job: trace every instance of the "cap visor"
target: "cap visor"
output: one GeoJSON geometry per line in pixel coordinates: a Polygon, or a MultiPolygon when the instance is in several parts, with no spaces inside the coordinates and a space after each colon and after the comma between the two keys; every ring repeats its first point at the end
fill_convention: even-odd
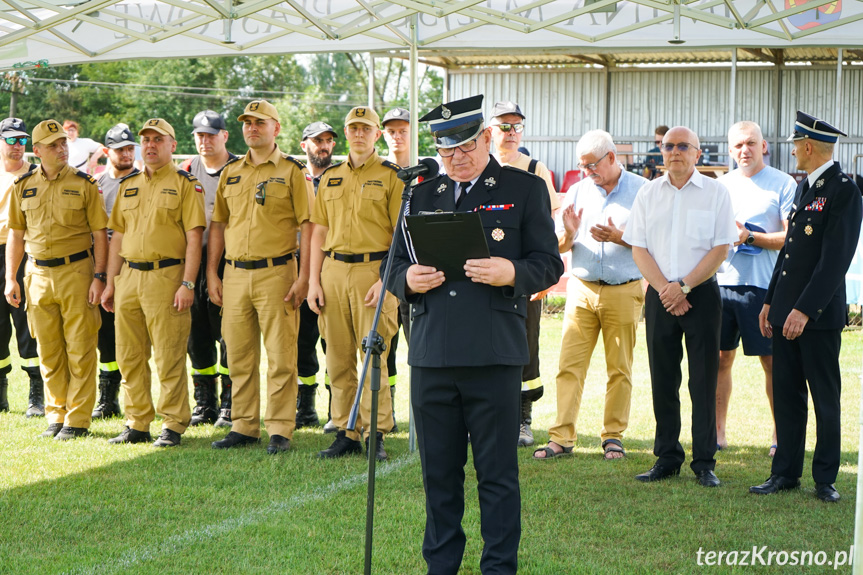
{"type": "Polygon", "coordinates": [[[467,129],[451,134],[440,136],[435,135],[435,145],[439,148],[452,148],[461,145],[474,139],[482,132],[483,128],[482,122],[476,126],[472,126],[467,129]]]}
{"type": "Polygon", "coordinates": [[[192,134],[199,133],[217,134],[221,131],[219,129],[210,127],[200,127],[193,129],[192,134]]]}
{"type": "Polygon", "coordinates": [[[117,142],[105,145],[108,149],[117,149],[129,146],[134,146],[137,144],[132,141],[125,141],[121,142],[117,142]]]}
{"type": "Polygon", "coordinates": [[[45,144],[49,144],[58,140],[62,138],[67,138],[67,134],[64,132],[60,132],[49,135],[37,142],[34,141],[34,143],[45,144]]]}
{"type": "Polygon", "coordinates": [[[18,130],[8,130],[0,133],[0,137],[29,137],[29,134],[18,130]]]}

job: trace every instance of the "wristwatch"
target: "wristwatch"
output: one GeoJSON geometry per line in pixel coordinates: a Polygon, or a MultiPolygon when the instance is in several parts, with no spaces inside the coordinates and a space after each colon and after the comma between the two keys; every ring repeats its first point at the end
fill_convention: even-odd
{"type": "Polygon", "coordinates": [[[746,246],[747,245],[753,245],[755,241],[755,237],[750,231],[749,235],[745,241],[746,246]]]}
{"type": "Polygon", "coordinates": [[[104,272],[100,273],[94,273],[94,279],[96,279],[104,283],[106,282],[107,278],[107,274],[104,272]]]}
{"type": "Polygon", "coordinates": [[[691,287],[685,284],[684,280],[679,280],[678,282],[681,288],[681,290],[684,295],[688,295],[691,291],[691,287]]]}
{"type": "Polygon", "coordinates": [[[182,285],[192,291],[194,291],[195,287],[195,286],[194,282],[188,281],[184,281],[183,280],[182,285]]]}

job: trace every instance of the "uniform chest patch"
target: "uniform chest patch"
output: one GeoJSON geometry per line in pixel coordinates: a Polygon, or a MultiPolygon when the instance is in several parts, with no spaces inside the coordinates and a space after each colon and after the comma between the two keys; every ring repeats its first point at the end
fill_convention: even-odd
{"type": "Polygon", "coordinates": [[[286,183],[284,178],[278,177],[269,177],[268,182],[281,184],[285,184],[286,183]]]}
{"type": "Polygon", "coordinates": [[[369,186],[383,187],[383,182],[380,180],[369,180],[364,183],[364,185],[369,186]]]}
{"type": "Polygon", "coordinates": [[[827,198],[825,197],[816,197],[814,201],[809,204],[805,206],[804,211],[815,211],[822,212],[826,204],[827,198]]]}
{"type": "Polygon", "coordinates": [[[232,185],[237,184],[240,182],[241,176],[233,176],[226,179],[226,185],[232,185]]]}
{"type": "Polygon", "coordinates": [[[37,188],[29,188],[31,189],[27,189],[23,190],[22,194],[22,198],[28,198],[35,197],[37,192],[37,188]]]}
{"type": "Polygon", "coordinates": [[[69,196],[80,197],[80,192],[81,191],[77,190],[64,189],[63,191],[62,189],[62,195],[65,196],[69,196]]]}
{"type": "Polygon", "coordinates": [[[198,193],[203,193],[204,191],[202,185],[198,183],[196,183],[194,187],[195,187],[195,191],[198,193]]]}
{"type": "Polygon", "coordinates": [[[327,187],[331,187],[340,186],[342,183],[343,178],[339,177],[340,178],[333,178],[329,179],[327,183],[327,187]]]}
{"type": "Polygon", "coordinates": [[[164,189],[160,192],[163,194],[165,194],[175,196],[177,195],[177,190],[173,189],[164,189]]]}
{"type": "Polygon", "coordinates": [[[130,188],[125,190],[123,197],[133,197],[137,195],[138,193],[138,188],[130,188]]]}

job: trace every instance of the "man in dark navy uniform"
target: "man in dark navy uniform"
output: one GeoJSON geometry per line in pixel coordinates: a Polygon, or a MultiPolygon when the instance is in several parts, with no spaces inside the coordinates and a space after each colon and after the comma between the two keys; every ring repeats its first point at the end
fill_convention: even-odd
{"type": "Polygon", "coordinates": [[[461,563],[466,539],[460,524],[464,513],[464,471],[469,433],[477,476],[484,548],[480,565],[483,574],[516,573],[520,530],[520,496],[518,479],[517,444],[522,366],[529,360],[525,326],[527,296],[555,284],[563,273],[545,183],[538,176],[500,165],[489,153],[491,138],[481,113],[482,95],[441,105],[419,121],[428,121],[447,175],[428,179],[414,189],[409,214],[440,211],[479,212],[491,257],[465,261],[465,277],[445,277],[442,271],[417,263],[404,227],[397,234],[392,274],[386,288],[411,305],[413,321],[408,361],[411,367],[411,390],[426,496],[427,519],[423,552],[430,574],[456,574],[461,563]]]}
{"type": "Polygon", "coordinates": [[[799,487],[803,468],[807,419],[807,381],[815,409],[817,438],[812,467],[817,497],[824,502],[837,502],[840,497],[834,486],[840,462],[840,403],[841,381],[839,358],[842,330],[847,321],[845,277],[857,245],[863,212],[860,190],[832,158],[837,137],[847,135],[823,121],[798,111],[792,140],[798,168],[809,175],[798,187],[789,217],[789,226],[784,246],[780,252],[759,318],[760,327],[764,336],[773,338],[774,360],[774,401],[778,446],[772,465],[771,475],[765,483],[750,488],[751,493],[768,494],[799,487]]]}

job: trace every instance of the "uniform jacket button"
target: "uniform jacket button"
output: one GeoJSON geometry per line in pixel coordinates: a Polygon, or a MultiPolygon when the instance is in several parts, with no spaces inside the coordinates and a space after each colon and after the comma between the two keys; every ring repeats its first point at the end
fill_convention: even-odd
{"type": "Polygon", "coordinates": [[[782,276],[785,276],[786,275],[786,271],[782,271],[782,276]]]}
{"type": "Polygon", "coordinates": [[[820,308],[818,311],[818,314],[822,314],[823,312],[822,308],[821,310],[820,308]]]}
{"type": "Polygon", "coordinates": [[[791,256],[790,255],[786,253],[785,255],[785,259],[787,259],[791,256]]]}
{"type": "Polygon", "coordinates": [[[455,297],[457,294],[458,293],[454,290],[451,290],[449,293],[449,294],[451,297],[455,297]]]}

